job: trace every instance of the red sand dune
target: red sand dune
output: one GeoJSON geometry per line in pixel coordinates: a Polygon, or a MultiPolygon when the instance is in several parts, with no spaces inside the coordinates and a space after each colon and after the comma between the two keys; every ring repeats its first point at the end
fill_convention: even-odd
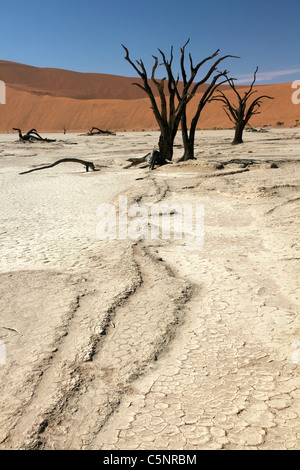
{"type": "MultiPolygon", "coordinates": [[[[41,132],[61,131],[65,127],[67,131],[86,132],[93,126],[116,131],[149,130],[158,128],[151,109],[149,100],[140,88],[131,84],[138,78],[133,78],[102,74],[81,73],[58,69],[40,68],[0,60],[0,79],[6,83],[6,105],[0,105],[0,132],[12,132],[12,127],[18,127],[25,131],[35,127],[41,132]]],[[[285,126],[293,126],[300,117],[300,105],[293,104],[291,98],[294,91],[291,87],[291,82],[275,85],[266,85],[256,86],[258,93],[273,96],[275,100],[265,100],[261,107],[261,114],[254,116],[250,122],[252,126],[275,125],[279,122],[283,122],[285,126]]],[[[222,103],[214,102],[205,107],[198,124],[198,128],[210,128],[214,127],[229,128],[233,125],[222,109],[222,103]]],[[[189,104],[189,116],[195,111],[197,104],[197,95],[189,104]]],[[[234,93],[227,87],[223,87],[229,98],[233,99],[234,93]]],[[[247,90],[247,87],[239,87],[239,91],[247,90]]]]}

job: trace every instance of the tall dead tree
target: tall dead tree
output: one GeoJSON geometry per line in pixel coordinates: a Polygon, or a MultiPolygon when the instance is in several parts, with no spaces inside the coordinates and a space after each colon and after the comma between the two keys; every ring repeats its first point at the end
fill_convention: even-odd
{"type": "Polygon", "coordinates": [[[244,93],[243,98],[234,85],[234,79],[227,77],[229,85],[234,92],[237,98],[237,104],[231,103],[226,95],[220,90],[218,90],[219,94],[213,97],[210,101],[220,101],[224,103],[223,108],[229,119],[234,123],[235,129],[234,138],[231,145],[241,144],[243,142],[242,138],[245,127],[253,115],[260,114],[259,108],[264,98],[271,99],[275,98],[266,95],[262,95],[253,100],[251,103],[248,103],[249,98],[258,91],[252,89],[256,80],[256,75],[258,70],[258,66],[254,73],[254,78],[248,91],[244,93]]]}
{"type": "MultiPolygon", "coordinates": [[[[199,101],[197,109],[191,121],[190,128],[188,131],[187,118],[187,107],[186,105],[183,111],[181,121],[182,134],[184,149],[184,155],[180,160],[194,159],[194,150],[196,127],[202,111],[204,107],[210,100],[217,88],[228,80],[227,76],[228,72],[225,70],[222,72],[218,72],[212,79],[211,83],[207,84],[207,82],[217,69],[218,65],[224,60],[228,58],[239,58],[231,55],[226,55],[216,60],[203,78],[195,84],[192,93],[195,94],[200,85],[206,84],[206,88],[199,101]],[[219,78],[226,78],[220,82],[219,78]]],[[[189,41],[188,40],[181,50],[181,58],[180,62],[182,76],[184,87],[187,83],[187,78],[184,61],[185,57],[185,48],[189,41]]],[[[219,52],[219,48],[218,50],[198,64],[199,68],[208,61],[215,59],[219,52]]],[[[193,69],[193,64],[191,54],[189,54],[191,72],[193,69]]]]}
{"type": "MultiPolygon", "coordinates": [[[[157,89],[160,101],[160,105],[156,102],[158,101],[154,94],[153,90],[150,85],[146,69],[142,60],[137,60],[135,64],[130,58],[128,50],[123,44],[122,46],[126,53],[125,60],[127,60],[141,78],[143,83],[133,83],[143,90],[148,95],[155,118],[160,128],[159,149],[159,156],[156,163],[162,164],[167,160],[171,161],[173,156],[173,145],[174,141],[180,121],[184,102],[182,101],[175,105],[175,98],[177,82],[175,80],[172,74],[168,81],[169,99],[169,106],[167,106],[167,100],[165,92],[165,83],[166,77],[160,80],[155,79],[155,73],[158,66],[158,58],[154,56],[154,64],[152,69],[151,80],[152,85],[157,89]]],[[[169,62],[171,68],[173,57],[173,51],[171,48],[171,58],[169,62]]],[[[185,100],[189,99],[188,98],[187,94],[184,99],[185,100]]]]}
{"type": "MultiPolygon", "coordinates": [[[[155,96],[152,88],[150,85],[146,69],[142,60],[139,60],[135,63],[130,59],[128,50],[123,44],[122,46],[126,52],[125,61],[126,59],[142,79],[142,83],[133,83],[142,89],[149,97],[154,115],[160,129],[160,136],[158,144],[159,148],[159,154],[157,162],[161,164],[172,160],[174,140],[182,117],[185,113],[186,107],[194,96],[199,86],[203,83],[205,83],[216,69],[218,63],[226,57],[219,59],[211,68],[204,78],[198,82],[194,82],[199,69],[205,63],[216,56],[219,51],[199,62],[195,67],[190,54],[190,74],[188,79],[183,65],[184,80],[181,93],[178,88],[179,76],[175,79],[172,69],[173,55],[173,45],[171,48],[170,59],[167,60],[165,54],[159,49],[158,49],[163,61],[167,76],[159,80],[154,77],[158,66],[158,57],[153,56],[154,60],[151,77],[151,85],[158,90],[158,100],[155,96]]],[[[184,49],[188,42],[185,45],[181,50],[181,59],[184,55],[184,49]]]]}

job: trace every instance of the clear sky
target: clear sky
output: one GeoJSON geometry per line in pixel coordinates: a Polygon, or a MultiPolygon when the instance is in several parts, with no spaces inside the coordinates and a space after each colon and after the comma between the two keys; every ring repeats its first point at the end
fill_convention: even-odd
{"type": "Polygon", "coordinates": [[[127,46],[133,59],[142,59],[150,71],[158,47],[168,54],[172,45],[174,46],[174,63],[181,46],[190,38],[190,42],[186,50],[191,53],[195,63],[212,54],[216,49],[220,49],[220,56],[229,54],[239,56],[241,59],[230,59],[220,68],[230,70],[230,75],[245,83],[249,83],[256,67],[260,67],[256,83],[279,83],[300,80],[300,0],[223,0],[88,0],[84,1],[72,0],[0,0],[0,24],[1,30],[0,59],[41,67],[51,67],[86,72],[92,72],[131,76],[136,76],[135,72],[125,60],[121,43],[127,46]]]}

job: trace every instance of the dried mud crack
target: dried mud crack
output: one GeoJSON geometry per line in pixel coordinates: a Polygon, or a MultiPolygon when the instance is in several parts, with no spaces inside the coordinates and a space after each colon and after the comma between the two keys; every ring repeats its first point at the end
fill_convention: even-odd
{"type": "MultiPolygon", "coordinates": [[[[7,196],[3,203],[1,242],[3,246],[0,273],[0,449],[71,449],[124,450],[295,449],[299,448],[299,311],[299,208],[299,163],[289,161],[297,152],[297,143],[278,140],[273,151],[268,139],[254,140],[239,149],[230,146],[230,132],[211,133],[199,133],[202,141],[198,148],[200,159],[188,164],[168,165],[151,171],[140,168],[124,170],[121,163],[129,156],[143,154],[146,141],[137,142],[136,134],[116,139],[113,147],[99,140],[91,145],[83,139],[71,153],[78,156],[88,149],[88,158],[94,160],[104,171],[86,174],[75,168],[65,173],[60,166],[48,172],[35,172],[32,180],[21,177],[19,186],[14,184],[16,173],[38,164],[46,158],[38,149],[31,162],[24,162],[24,150],[13,145],[15,155],[1,158],[1,183],[7,196]],[[145,239],[100,240],[95,235],[97,205],[110,202],[119,218],[120,196],[126,196],[128,208],[142,206],[146,215],[155,204],[162,206],[156,227],[177,211],[178,204],[203,204],[205,208],[205,233],[203,249],[189,251],[185,240],[150,236],[145,239]],[[219,162],[248,159],[250,153],[260,163],[246,168],[232,164],[219,172],[219,162]],[[6,349],[6,361],[3,365],[3,345],[6,349]],[[278,168],[269,167],[272,160],[278,168]]],[[[152,220],[143,215],[142,227],[152,228],[152,220]]],[[[147,146],[158,137],[147,135],[147,146]]],[[[10,150],[13,146],[7,141],[5,149],[10,150]]],[[[56,158],[63,157],[64,146],[56,158]]]]}
{"type": "Polygon", "coordinates": [[[117,410],[122,398],[134,385],[134,381],[148,370],[164,352],[175,335],[177,329],[184,320],[184,304],[189,300],[193,290],[191,285],[176,278],[171,271],[152,254],[150,249],[138,243],[133,247],[134,262],[136,266],[134,282],[131,289],[121,293],[107,310],[100,325],[96,325],[99,318],[94,314],[93,327],[82,324],[82,319],[92,312],[101,293],[97,292],[78,296],[72,307],[66,330],[57,344],[49,364],[40,371],[40,377],[30,401],[18,413],[18,419],[5,441],[5,448],[34,449],[80,449],[90,444],[113,413],[117,410]],[[92,335],[81,338],[80,345],[74,346],[80,330],[85,327],[90,331],[98,331],[92,335]],[[70,358],[70,347],[73,351],[70,358]]]}

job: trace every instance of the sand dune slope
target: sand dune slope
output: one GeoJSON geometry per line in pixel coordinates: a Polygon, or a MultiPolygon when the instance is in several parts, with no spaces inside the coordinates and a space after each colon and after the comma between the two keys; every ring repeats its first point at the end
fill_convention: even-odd
{"type": "MultiPolygon", "coordinates": [[[[0,122],[0,132],[10,132],[14,126],[25,130],[34,127],[42,131],[61,131],[65,127],[69,131],[86,131],[92,126],[114,130],[144,130],[157,129],[157,124],[153,116],[149,100],[140,88],[132,85],[136,78],[124,77],[102,74],[81,73],[55,69],[44,69],[10,62],[0,61],[0,79],[6,83],[7,98],[6,105],[1,105],[0,122]]],[[[256,86],[257,94],[271,95],[275,100],[265,100],[261,108],[261,114],[254,116],[251,122],[252,126],[275,125],[280,122],[287,126],[294,126],[300,117],[300,107],[292,103],[292,93],[291,82],[275,85],[256,86]]],[[[199,127],[204,128],[218,127],[231,128],[232,124],[222,109],[221,103],[213,102],[204,109],[199,121],[199,127]]],[[[195,111],[201,93],[190,103],[189,114],[190,118],[195,111]]],[[[224,87],[229,98],[233,100],[233,92],[224,87]]],[[[243,94],[243,86],[239,89],[243,94]]]]}

